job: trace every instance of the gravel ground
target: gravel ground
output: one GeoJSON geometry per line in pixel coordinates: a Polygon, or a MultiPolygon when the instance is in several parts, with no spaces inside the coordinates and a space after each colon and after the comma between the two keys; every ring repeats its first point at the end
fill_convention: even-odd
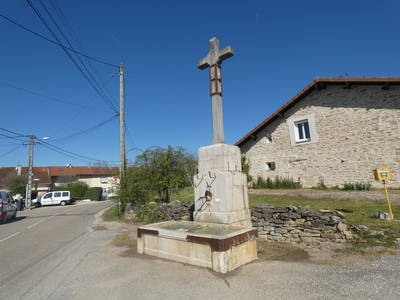
{"type": "Polygon", "coordinates": [[[138,256],[132,247],[117,247],[110,242],[110,238],[121,232],[126,232],[127,228],[119,228],[114,224],[105,223],[105,228],[96,231],[96,245],[65,279],[49,299],[213,299],[374,299],[400,299],[400,261],[399,256],[387,256],[371,260],[365,259],[352,260],[351,265],[343,266],[305,262],[259,261],[244,266],[235,271],[225,275],[218,274],[205,269],[195,267],[145,256],[138,256]]]}

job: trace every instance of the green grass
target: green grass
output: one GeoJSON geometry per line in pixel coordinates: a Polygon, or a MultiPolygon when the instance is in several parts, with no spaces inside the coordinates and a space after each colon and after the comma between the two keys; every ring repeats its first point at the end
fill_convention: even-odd
{"type": "MultiPolygon", "coordinates": [[[[390,247],[395,246],[394,240],[400,237],[400,220],[391,221],[379,220],[373,218],[373,213],[379,211],[388,211],[386,202],[382,201],[360,200],[343,200],[321,199],[313,199],[293,198],[285,196],[250,195],[250,205],[255,206],[264,203],[279,206],[289,206],[287,205],[303,206],[308,205],[315,210],[323,209],[346,210],[345,214],[347,222],[354,225],[361,224],[365,225],[369,228],[369,232],[359,234],[360,239],[353,243],[352,247],[346,249],[345,252],[353,252],[364,253],[365,248],[377,246],[390,247]],[[375,234],[371,234],[371,231],[383,231],[385,235],[375,234]]],[[[395,219],[400,219],[400,205],[393,205],[392,208],[395,219]]]]}
{"type": "Polygon", "coordinates": [[[102,216],[103,220],[108,221],[120,221],[123,219],[123,215],[120,211],[120,208],[117,206],[112,206],[104,212],[102,216]]]}
{"type": "Polygon", "coordinates": [[[173,194],[171,198],[173,199],[171,200],[178,200],[184,202],[193,202],[194,200],[194,191],[193,187],[186,187],[174,193],[173,194]]]}

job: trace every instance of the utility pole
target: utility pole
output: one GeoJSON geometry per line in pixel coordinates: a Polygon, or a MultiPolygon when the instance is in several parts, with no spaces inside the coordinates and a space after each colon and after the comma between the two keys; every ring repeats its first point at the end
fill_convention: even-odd
{"type": "Polygon", "coordinates": [[[32,189],[33,169],[33,159],[34,147],[36,136],[34,135],[29,135],[29,141],[28,146],[29,144],[28,163],[28,180],[26,188],[26,192],[25,205],[26,209],[31,209],[31,193],[32,189]]]}
{"type": "Polygon", "coordinates": [[[123,63],[120,63],[119,71],[120,79],[120,168],[119,172],[120,184],[122,184],[126,169],[126,161],[125,140],[125,113],[124,104],[125,100],[124,91],[124,67],[123,63]]]}

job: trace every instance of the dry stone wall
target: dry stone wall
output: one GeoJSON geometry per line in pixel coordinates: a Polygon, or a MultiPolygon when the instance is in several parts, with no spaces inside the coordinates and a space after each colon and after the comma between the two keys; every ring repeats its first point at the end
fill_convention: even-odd
{"type": "Polygon", "coordinates": [[[257,228],[259,237],[267,240],[279,242],[322,242],[326,241],[343,242],[354,239],[354,235],[346,222],[345,217],[340,211],[324,210],[316,211],[307,206],[302,207],[296,206],[281,207],[265,204],[251,208],[253,227],[257,228]]]}

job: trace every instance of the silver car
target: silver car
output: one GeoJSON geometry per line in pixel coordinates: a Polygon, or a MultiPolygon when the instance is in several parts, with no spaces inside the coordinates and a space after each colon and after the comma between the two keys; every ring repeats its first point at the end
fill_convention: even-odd
{"type": "Polygon", "coordinates": [[[7,222],[7,219],[14,219],[16,218],[17,210],[17,206],[11,195],[8,191],[2,190],[0,190],[0,223],[4,223],[3,224],[7,222]]]}

